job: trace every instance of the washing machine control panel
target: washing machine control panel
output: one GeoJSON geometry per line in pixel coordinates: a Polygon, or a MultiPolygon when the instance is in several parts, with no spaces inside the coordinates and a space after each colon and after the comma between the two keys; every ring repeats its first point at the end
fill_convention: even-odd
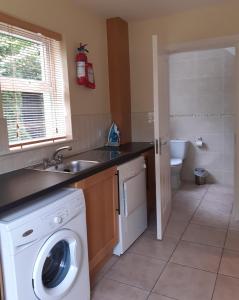
{"type": "Polygon", "coordinates": [[[76,205],[69,207],[62,207],[54,212],[54,213],[49,214],[44,216],[42,219],[44,219],[45,224],[47,223],[49,227],[49,229],[54,229],[61,226],[66,223],[70,220],[75,216],[81,212],[83,208],[85,207],[76,202],[76,205]]]}

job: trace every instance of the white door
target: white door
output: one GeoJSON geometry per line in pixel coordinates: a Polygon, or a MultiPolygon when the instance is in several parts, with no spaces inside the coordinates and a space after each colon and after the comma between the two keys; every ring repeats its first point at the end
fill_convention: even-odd
{"type": "Polygon", "coordinates": [[[162,240],[164,231],[171,211],[171,192],[170,169],[169,139],[170,138],[169,129],[169,68],[168,55],[159,53],[158,43],[158,39],[157,35],[153,35],[152,39],[153,57],[153,82],[154,104],[154,124],[155,146],[156,189],[156,203],[157,225],[157,238],[162,240]]]}

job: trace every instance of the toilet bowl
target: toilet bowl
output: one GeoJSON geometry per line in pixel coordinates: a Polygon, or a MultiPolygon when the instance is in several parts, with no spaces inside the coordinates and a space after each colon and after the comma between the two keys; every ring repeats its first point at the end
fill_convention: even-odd
{"type": "Polygon", "coordinates": [[[181,173],[183,161],[185,159],[187,151],[188,145],[188,141],[184,140],[170,140],[170,153],[171,157],[170,161],[171,175],[171,183],[172,189],[176,190],[180,187],[181,183],[181,173]]]}

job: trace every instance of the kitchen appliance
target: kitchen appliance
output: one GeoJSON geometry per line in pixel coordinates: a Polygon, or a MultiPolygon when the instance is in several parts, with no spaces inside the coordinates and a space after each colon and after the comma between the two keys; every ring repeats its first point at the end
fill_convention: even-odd
{"type": "Polygon", "coordinates": [[[144,232],[147,227],[147,207],[146,184],[145,168],[146,168],[145,162],[143,157],[139,157],[128,162],[118,166],[119,194],[119,241],[114,250],[114,254],[119,255],[123,254],[140,235],[144,232]]]}
{"type": "Polygon", "coordinates": [[[120,133],[118,128],[116,124],[116,123],[113,122],[109,130],[108,136],[108,140],[106,146],[116,146],[116,147],[120,146],[120,133]]]}
{"type": "Polygon", "coordinates": [[[44,197],[38,198],[34,203],[25,205],[6,214],[0,216],[1,244],[1,259],[2,263],[5,300],[32,300],[36,299],[47,300],[71,300],[75,299],[84,300],[90,300],[89,270],[88,263],[87,235],[86,228],[85,203],[82,190],[70,189],[62,189],[44,197]]]}

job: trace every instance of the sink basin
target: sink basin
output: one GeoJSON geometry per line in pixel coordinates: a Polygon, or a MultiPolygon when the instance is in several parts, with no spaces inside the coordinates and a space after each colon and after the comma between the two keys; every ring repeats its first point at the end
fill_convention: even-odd
{"type": "Polygon", "coordinates": [[[77,173],[81,171],[92,167],[99,163],[98,161],[79,160],[73,160],[73,161],[62,163],[55,166],[51,166],[45,169],[41,168],[34,168],[36,169],[44,171],[60,172],[67,173],[77,173]]]}

